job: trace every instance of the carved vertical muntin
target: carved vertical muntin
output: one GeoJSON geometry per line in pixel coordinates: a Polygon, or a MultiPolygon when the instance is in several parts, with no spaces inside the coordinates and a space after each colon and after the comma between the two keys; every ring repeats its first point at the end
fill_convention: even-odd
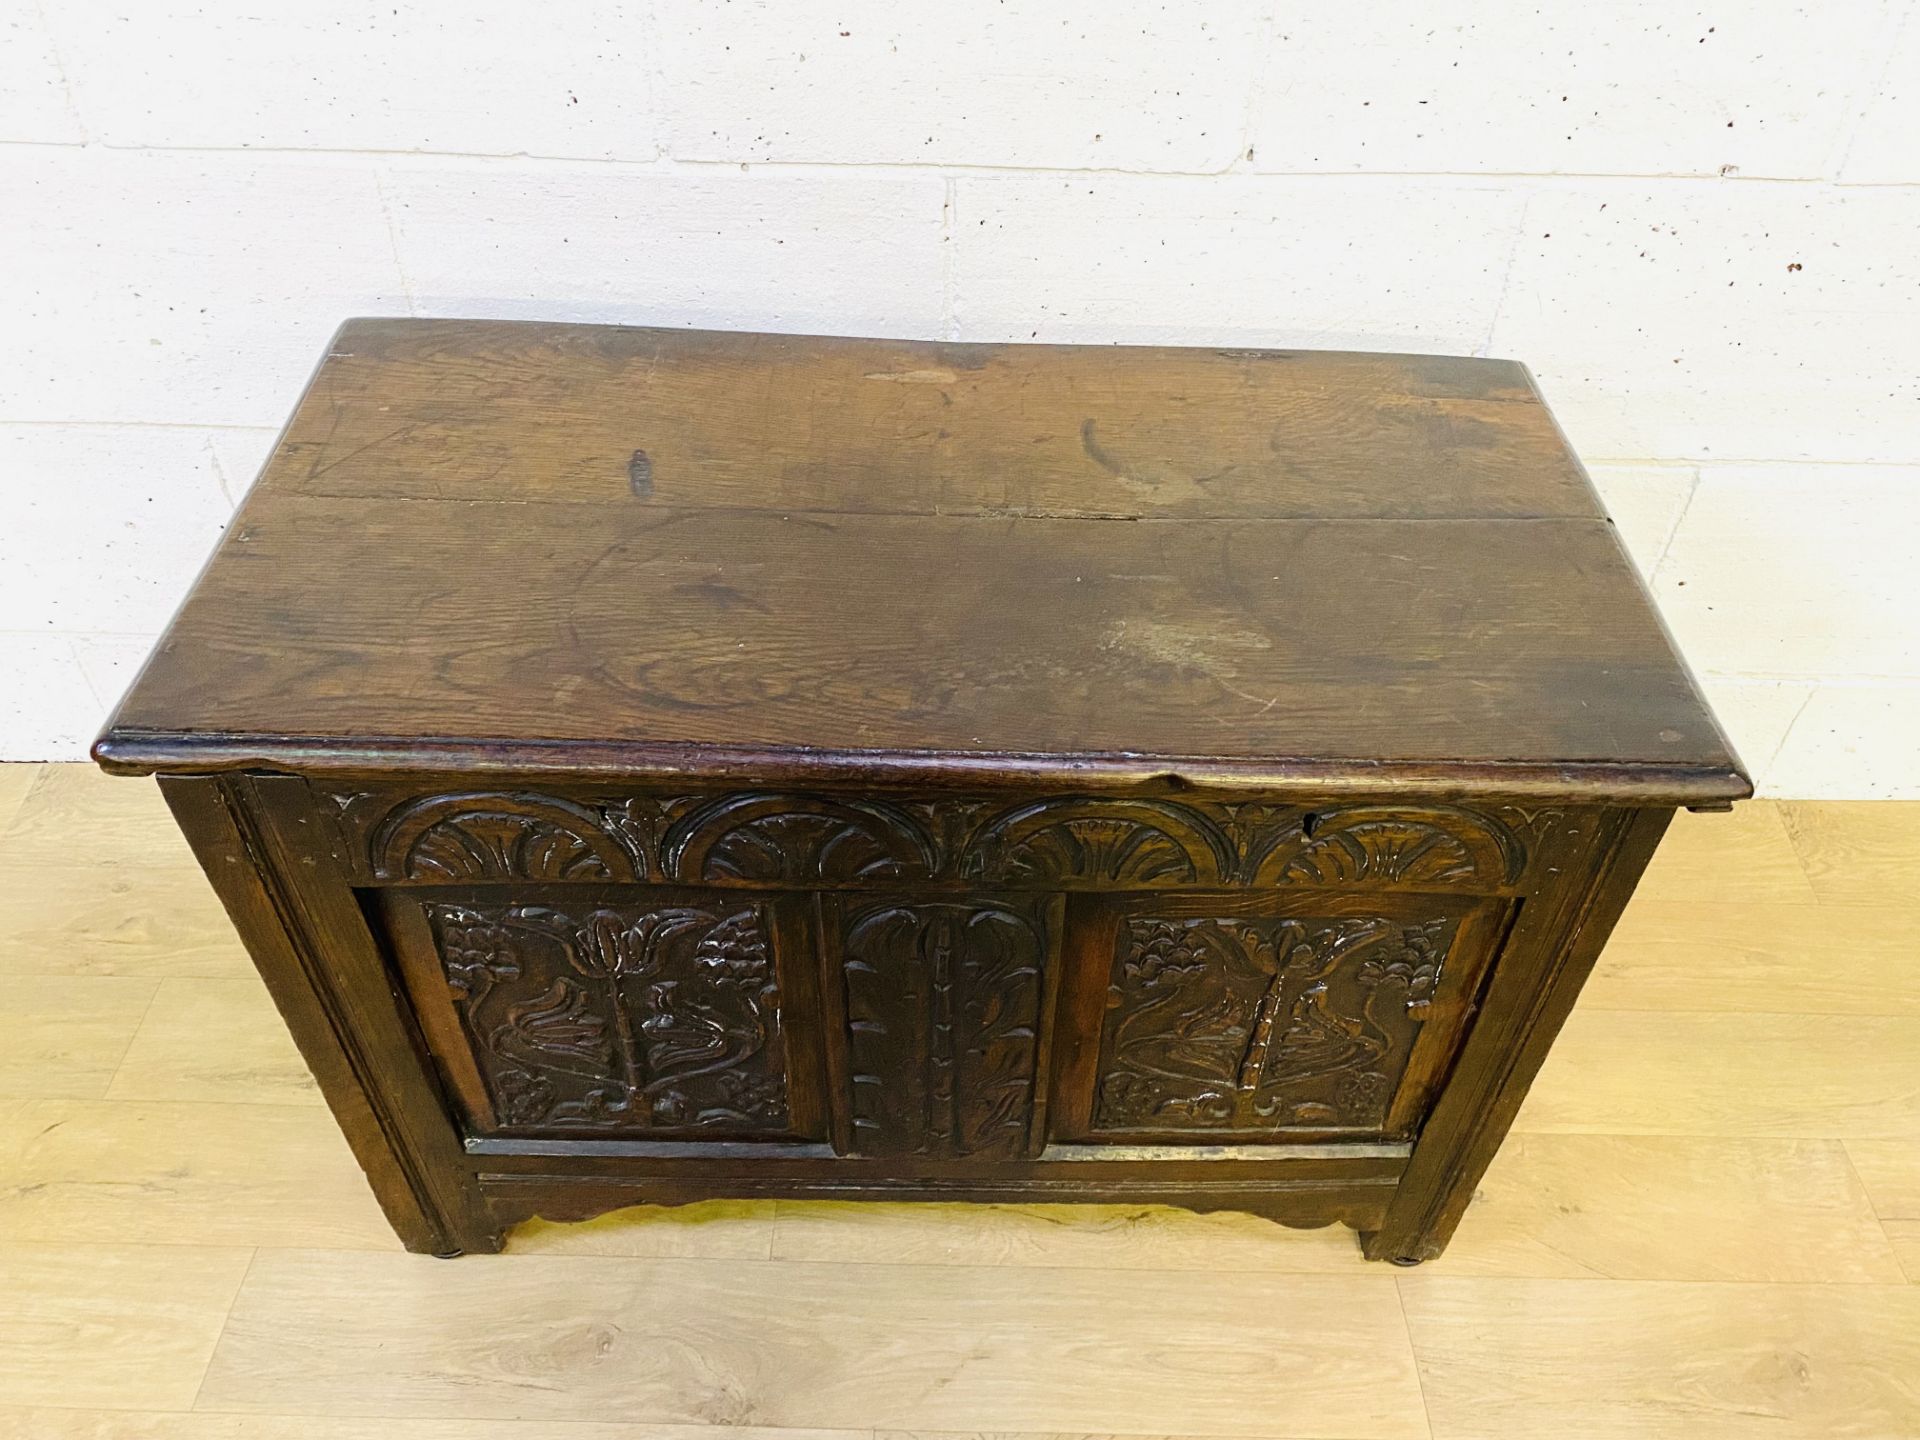
{"type": "Polygon", "coordinates": [[[834,1101],[843,1113],[836,1134],[845,1152],[869,1158],[905,1157],[1007,1159],[1031,1153],[1040,1124],[1049,1003],[1048,986],[1055,904],[1048,896],[939,899],[842,900],[826,904],[828,978],[840,1020],[834,1101]]]}

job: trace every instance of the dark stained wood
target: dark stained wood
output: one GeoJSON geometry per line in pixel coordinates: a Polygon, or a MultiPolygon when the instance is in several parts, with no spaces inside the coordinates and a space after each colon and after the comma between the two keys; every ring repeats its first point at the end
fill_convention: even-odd
{"type": "Polygon", "coordinates": [[[349,324],[207,572],[99,746],[103,761],[123,769],[386,767],[424,740],[461,767],[732,773],[744,759],[812,779],[939,776],[959,764],[1036,779],[1329,781],[1365,765],[1408,784],[1531,793],[1583,780],[1688,803],[1744,794],[1736,763],[1668,642],[1579,469],[1517,366],[1472,360],[1246,352],[936,346],[472,323],[372,321],[349,324]],[[1221,472],[1207,483],[1127,485],[1085,452],[1093,436],[1150,470],[1221,472]],[[1071,452],[1008,439],[1009,430],[1070,433],[1071,452]],[[643,496],[628,473],[635,447],[650,456],[643,496]]]}
{"type": "Polygon", "coordinates": [[[998,1173],[962,1180],[889,1178],[863,1171],[801,1180],[782,1175],[776,1167],[745,1167],[699,1176],[625,1174],[589,1177],[572,1172],[509,1174],[482,1171],[478,1181],[497,1215],[510,1224],[537,1217],[557,1221],[583,1220],[634,1204],[678,1205],[716,1198],[908,1201],[970,1201],[975,1203],[1169,1205],[1200,1212],[1232,1210],[1255,1214],[1293,1228],[1315,1229],[1340,1222],[1365,1233],[1382,1221],[1396,1186],[1390,1175],[1364,1179],[1326,1178],[1304,1174],[1289,1181],[1270,1173],[1249,1181],[1197,1173],[1180,1179],[1177,1162],[1153,1162],[1151,1172],[1128,1177],[1109,1172],[1077,1178],[1020,1179],[998,1173]]]}
{"type": "Polygon", "coordinates": [[[561,325],[364,319],[340,330],[266,474],[275,492],[349,497],[602,503],[801,512],[1160,517],[1602,517],[1594,496],[1522,367],[1510,361],[1407,355],[1142,347],[983,345],[561,325]]]}
{"type": "Polygon", "coordinates": [[[335,737],[431,735],[535,741],[628,739],[687,752],[718,744],[780,752],[1003,753],[1050,757],[1062,772],[1086,754],[1194,758],[1259,772],[1267,756],[1481,763],[1643,762],[1696,769],[1702,792],[1731,783],[1733,763],[1626,567],[1609,528],[1600,522],[1115,522],[883,516],[802,517],[755,513],[568,507],[532,542],[526,506],[425,507],[391,502],[291,500],[245,513],[116,723],[116,729],[335,737]]]}
{"type": "Polygon", "coordinates": [[[464,1168],[452,1119],[421,1061],[351,891],[335,880],[323,855],[311,847],[314,818],[303,803],[304,785],[289,777],[162,778],[163,794],[234,923],[396,1232],[409,1249],[439,1254],[498,1249],[501,1231],[464,1168]]]}
{"type": "Polygon", "coordinates": [[[1371,1256],[1413,1263],[1442,1249],[1675,805],[1723,805],[1750,790],[1524,370],[1508,362],[1408,356],[955,345],[466,322],[354,321],[342,330],[246,506],[94,753],[110,770],[156,772],[406,1245],[435,1253],[497,1249],[508,1224],[721,1195],[1156,1202],[1249,1209],[1289,1224],[1349,1223],[1371,1256]]]}
{"type": "Polygon", "coordinates": [[[969,1156],[994,1161],[1024,1156],[1033,1148],[1034,1116],[1045,1072],[1042,1020],[1056,938],[1051,897],[974,895],[952,897],[869,896],[832,902],[825,909],[826,982],[842,991],[836,1013],[843,1016],[847,1153],[864,1157],[969,1156]]]}
{"type": "Polygon", "coordinates": [[[520,888],[508,899],[490,887],[382,892],[381,915],[427,1044],[462,1106],[468,1133],[721,1138],[824,1138],[813,947],[797,897],[663,889],[520,888]]]}
{"type": "Polygon", "coordinates": [[[1427,894],[1399,897],[1380,893],[1180,893],[1112,896],[1075,914],[1092,941],[1090,953],[1074,957],[1079,981],[1062,1038],[1074,1061],[1055,1075],[1061,1106],[1053,1132],[1063,1138],[1152,1143],[1284,1143],[1357,1137],[1401,1139],[1425,1116],[1434,1086],[1451,1063],[1492,949],[1503,908],[1427,894]]]}
{"type": "Polygon", "coordinates": [[[1439,1257],[1463,1215],[1472,1193],[1508,1131],[1531,1084],[1671,818],[1672,811],[1632,810],[1612,813],[1595,834],[1570,825],[1548,848],[1559,864],[1545,862],[1535,873],[1535,890],[1509,934],[1479,1017],[1452,1079],[1433,1108],[1411,1158],[1405,1183],[1380,1228],[1362,1236],[1367,1257],[1409,1264],[1439,1257]]]}

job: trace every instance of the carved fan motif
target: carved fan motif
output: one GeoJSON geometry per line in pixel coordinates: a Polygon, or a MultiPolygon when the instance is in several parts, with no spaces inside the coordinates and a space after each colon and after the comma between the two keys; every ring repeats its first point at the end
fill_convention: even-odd
{"type": "Polygon", "coordinates": [[[397,809],[380,828],[373,841],[373,872],[381,877],[434,882],[458,882],[518,879],[545,881],[626,881],[644,877],[645,869],[604,829],[594,811],[549,797],[508,794],[477,794],[429,798],[397,809]]]}
{"type": "Polygon", "coordinates": [[[1518,875],[1520,852],[1510,836],[1487,820],[1464,811],[1426,811],[1359,807],[1322,816],[1312,815],[1274,837],[1252,861],[1253,884],[1321,885],[1384,884],[1497,887],[1518,875]]]}
{"type": "Polygon", "coordinates": [[[932,843],[918,823],[904,811],[882,803],[803,796],[750,794],[729,797],[698,809],[677,825],[666,842],[665,857],[670,873],[688,880],[821,881],[830,883],[925,876],[935,865],[932,843]]]}
{"type": "Polygon", "coordinates": [[[1037,802],[995,818],[978,832],[963,861],[963,874],[974,879],[1052,883],[1075,880],[1152,886],[1202,883],[1216,880],[1233,870],[1233,849],[1224,832],[1194,810],[1158,801],[1131,800],[1115,801],[1070,797],[1037,802]]]}

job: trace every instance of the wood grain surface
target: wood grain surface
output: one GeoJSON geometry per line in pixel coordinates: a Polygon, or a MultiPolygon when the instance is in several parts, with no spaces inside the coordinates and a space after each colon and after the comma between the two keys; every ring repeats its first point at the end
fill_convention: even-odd
{"type": "Polygon", "coordinates": [[[968,1431],[1040,1430],[1269,1436],[1422,1437],[1417,1390],[1392,1277],[1061,1271],[1036,1288],[1007,1268],[891,1267],[547,1256],[528,1274],[510,1257],[402,1274],[380,1256],[278,1249],[258,1256],[199,1396],[209,1410],[268,1410],[288,1404],[320,1414],[386,1413],[427,1417],[600,1419],[624,1406],[676,1424],[844,1427],[863,1424],[968,1431]],[[342,1285],[361,1297],[351,1318],[336,1303],[342,1285]]]}
{"type": "Polygon", "coordinates": [[[1795,1437],[1910,1435],[1920,1399],[1920,1288],[1663,1283],[1655,1286],[1605,1281],[1506,1281],[1457,1279],[1436,1275],[1404,1278],[1402,1288],[1435,1434],[1451,1437],[1505,1437],[1520,1433],[1548,1433],[1571,1440],[1742,1434],[1795,1437]]]}
{"type": "Polygon", "coordinates": [[[965,344],[569,325],[358,319],[340,331],[266,474],[272,489],[299,494],[470,500],[626,502],[636,498],[666,506],[846,512],[1214,518],[1599,516],[1602,512],[1521,365],[1505,360],[1334,352],[1135,347],[965,344]]]}
{"type": "Polygon", "coordinates": [[[272,757],[302,768],[417,762],[721,772],[751,759],[822,777],[888,766],[1126,778],[1391,780],[1401,765],[1417,783],[1695,800],[1746,794],[1746,781],[1670,644],[1578,466],[1519,366],[1488,360],[1331,354],[940,345],[461,322],[360,321],[342,331],[263,477],[97,751],[118,768],[202,769],[272,757]]]}

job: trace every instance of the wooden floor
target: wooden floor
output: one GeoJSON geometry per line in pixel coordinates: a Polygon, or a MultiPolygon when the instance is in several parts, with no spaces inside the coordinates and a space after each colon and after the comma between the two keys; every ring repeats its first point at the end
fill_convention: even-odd
{"type": "Polygon", "coordinates": [[[250,1440],[695,1440],[813,1440],[910,1432],[1309,1437],[1920,1436],[1920,804],[1753,804],[1728,817],[1680,817],[1447,1257],[1413,1272],[1362,1263],[1345,1228],[1296,1233],[1245,1217],[1124,1209],[719,1204],[517,1232],[506,1255],[441,1262],[399,1252],[228,926],[147,782],[105,780],[86,767],[0,767],[0,1436],[250,1440]]]}

